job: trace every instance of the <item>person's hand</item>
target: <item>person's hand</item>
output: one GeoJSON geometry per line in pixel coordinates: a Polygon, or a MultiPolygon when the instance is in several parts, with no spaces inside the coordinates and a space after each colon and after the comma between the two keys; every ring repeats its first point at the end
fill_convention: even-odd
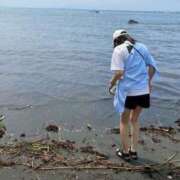
{"type": "Polygon", "coordinates": [[[109,84],[109,88],[107,89],[109,89],[109,93],[112,95],[116,95],[115,94],[112,90],[115,85],[116,84],[112,83],[112,80],[109,84]]]}

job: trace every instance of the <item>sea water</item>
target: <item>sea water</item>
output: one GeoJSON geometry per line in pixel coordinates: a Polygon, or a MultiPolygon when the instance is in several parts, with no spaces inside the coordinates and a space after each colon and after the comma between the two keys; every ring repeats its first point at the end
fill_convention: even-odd
{"type": "Polygon", "coordinates": [[[113,98],[108,92],[108,84],[112,74],[110,71],[110,64],[112,52],[112,34],[116,29],[123,28],[127,30],[137,40],[147,45],[152,54],[156,59],[161,75],[153,84],[153,89],[151,105],[152,106],[149,110],[145,110],[141,117],[142,124],[154,124],[163,125],[172,124],[179,117],[180,95],[180,44],[180,13],[164,12],[140,12],[118,11],[101,11],[97,14],[95,11],[83,10],[41,9],[0,8],[0,112],[6,116],[5,122],[9,131],[17,134],[23,132],[32,133],[37,132],[47,124],[51,122],[59,124],[70,129],[80,129],[89,124],[94,128],[103,128],[118,126],[119,115],[115,113],[113,106],[113,98]],[[129,18],[139,21],[139,24],[129,25],[128,22],[129,18]]]}

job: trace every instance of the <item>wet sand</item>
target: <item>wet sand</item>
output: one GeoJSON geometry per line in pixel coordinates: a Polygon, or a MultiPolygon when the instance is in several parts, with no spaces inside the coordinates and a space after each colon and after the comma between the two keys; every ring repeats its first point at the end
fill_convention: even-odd
{"type": "MultiPolygon", "coordinates": [[[[18,166],[16,165],[11,167],[1,167],[0,172],[0,179],[15,180],[46,180],[50,179],[54,180],[59,179],[90,179],[118,179],[139,180],[143,179],[147,180],[152,179],[166,179],[171,178],[176,179],[180,178],[180,176],[176,174],[177,175],[168,176],[171,170],[165,169],[159,174],[157,173],[146,173],[123,171],[119,172],[115,170],[99,170],[101,169],[93,170],[89,169],[81,170],[70,169],[70,170],[65,169],[59,170],[33,170],[22,165],[18,166]]],[[[81,129],[62,129],[60,133],[51,133],[44,131],[41,135],[32,137],[22,137],[15,141],[12,137],[8,140],[8,135],[1,140],[12,145],[12,143],[16,144],[22,142],[35,140],[43,138],[53,139],[58,141],[67,140],[67,139],[75,142],[76,146],[80,147],[85,146],[93,146],[95,150],[104,154],[108,156],[108,160],[114,163],[123,163],[126,167],[126,163],[115,155],[115,151],[119,146],[119,135],[111,133],[111,129],[97,130],[89,125],[81,129]]],[[[139,150],[139,160],[130,162],[132,163],[129,164],[135,167],[140,165],[161,163],[167,160],[171,156],[176,153],[177,154],[174,160],[180,160],[180,142],[175,142],[170,138],[155,132],[146,132],[142,131],[138,150],[139,150]]],[[[78,152],[66,153],[67,157],[81,157],[79,158],[92,156],[88,154],[82,154],[78,152]]],[[[177,133],[171,136],[180,141],[180,136],[179,127],[175,127],[177,133]]],[[[179,162],[175,163],[180,166],[179,162]]],[[[2,160],[2,153],[1,158],[2,160]]]]}

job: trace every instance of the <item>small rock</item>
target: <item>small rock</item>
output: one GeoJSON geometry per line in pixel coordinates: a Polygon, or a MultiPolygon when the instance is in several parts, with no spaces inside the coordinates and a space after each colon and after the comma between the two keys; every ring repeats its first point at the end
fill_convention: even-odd
{"type": "Polygon", "coordinates": [[[139,140],[138,143],[142,145],[145,145],[145,141],[143,140],[139,140]]]}
{"type": "Polygon", "coordinates": [[[6,130],[2,128],[0,130],[0,138],[2,138],[5,134],[6,130]]]}
{"type": "Polygon", "coordinates": [[[112,144],[112,148],[116,147],[116,144],[112,144]]]}
{"type": "Polygon", "coordinates": [[[173,179],[173,173],[171,172],[169,172],[167,178],[169,179],[173,179]]]}
{"type": "Polygon", "coordinates": [[[0,138],[2,138],[5,134],[7,129],[6,128],[5,123],[4,125],[3,120],[0,120],[0,138]]]}
{"type": "Polygon", "coordinates": [[[160,143],[161,141],[161,140],[155,137],[152,137],[152,141],[155,143],[160,143]]]}
{"type": "Polygon", "coordinates": [[[1,114],[0,117],[0,121],[3,121],[5,118],[5,116],[1,114]]]}
{"type": "Polygon", "coordinates": [[[176,120],[175,123],[179,126],[180,126],[180,118],[176,120]]]}
{"type": "Polygon", "coordinates": [[[51,132],[58,133],[59,129],[57,125],[49,124],[51,125],[49,125],[46,127],[46,131],[51,132]]]}
{"type": "Polygon", "coordinates": [[[89,124],[87,124],[87,128],[88,130],[92,130],[92,126],[89,124]]]}
{"type": "Polygon", "coordinates": [[[120,133],[120,129],[118,128],[114,128],[110,130],[112,134],[119,134],[120,133]]]}
{"type": "Polygon", "coordinates": [[[21,136],[19,137],[25,138],[27,136],[25,135],[27,134],[23,133],[19,135],[21,136]]]}
{"type": "Polygon", "coordinates": [[[172,179],[174,178],[170,175],[168,175],[167,177],[168,179],[172,179]]]}
{"type": "Polygon", "coordinates": [[[141,126],[140,131],[147,131],[149,129],[146,127],[142,127],[141,126]]]}

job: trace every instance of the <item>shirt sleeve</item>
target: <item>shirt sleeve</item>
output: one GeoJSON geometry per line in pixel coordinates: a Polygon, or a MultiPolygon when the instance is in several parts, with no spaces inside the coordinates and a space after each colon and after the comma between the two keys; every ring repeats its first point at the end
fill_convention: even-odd
{"type": "Polygon", "coordinates": [[[120,70],[124,70],[124,55],[123,50],[119,50],[115,48],[112,55],[111,64],[111,71],[120,70]]]}
{"type": "Polygon", "coordinates": [[[147,66],[153,66],[157,71],[157,66],[156,62],[154,58],[151,54],[147,48],[146,49],[146,56],[145,61],[147,66]]]}
{"type": "Polygon", "coordinates": [[[157,64],[154,58],[151,54],[147,48],[146,49],[146,53],[145,60],[146,66],[151,66],[155,69],[155,73],[154,77],[157,78],[161,75],[160,74],[158,69],[157,64]]]}

